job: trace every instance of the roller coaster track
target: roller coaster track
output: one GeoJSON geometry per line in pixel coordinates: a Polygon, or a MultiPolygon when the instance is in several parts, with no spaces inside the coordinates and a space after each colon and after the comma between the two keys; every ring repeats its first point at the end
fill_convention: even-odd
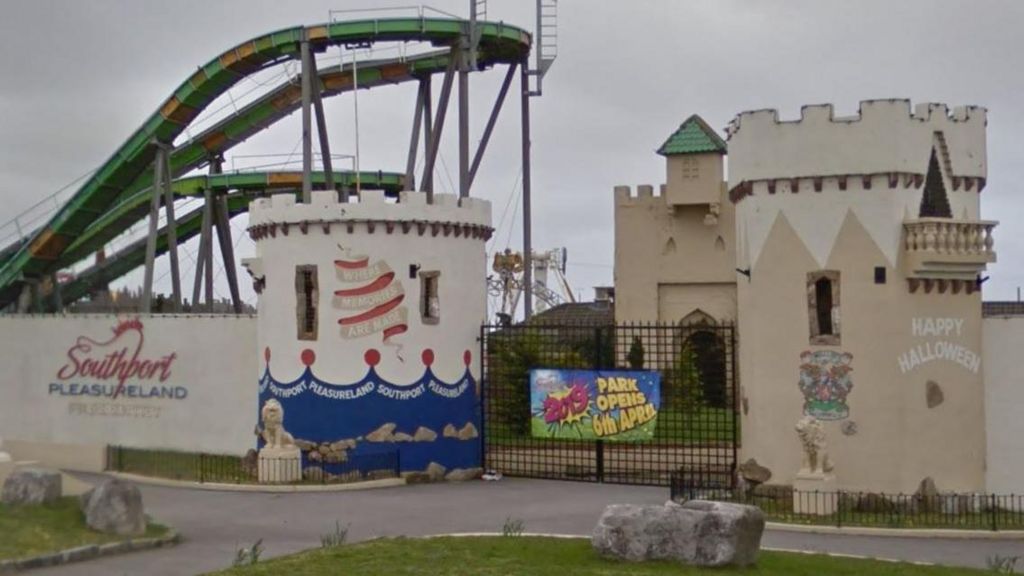
{"type": "MultiPolygon", "coordinates": [[[[188,78],[133,135],[114,153],[42,227],[0,252],[0,308],[12,303],[23,280],[48,275],[77,262],[129,228],[147,213],[145,205],[153,179],[152,165],[158,145],[173,143],[208,105],[245,77],[300,55],[300,44],[307,40],[314,51],[322,51],[331,46],[366,46],[377,42],[418,41],[446,47],[455,46],[468,31],[469,22],[463,20],[420,17],[349,21],[281,30],[244,42],[216,57],[188,78]]],[[[172,151],[171,170],[174,175],[187,173],[298,109],[301,99],[301,86],[293,80],[282,85],[172,151]]],[[[349,67],[338,67],[320,72],[317,85],[324,97],[352,90],[354,82],[361,88],[409,81],[445,70],[450,56],[446,50],[404,59],[361,63],[356,79],[349,67]]],[[[476,22],[479,39],[477,61],[484,66],[522,61],[530,51],[531,37],[525,30],[501,23],[476,22]]],[[[135,267],[124,268],[136,258],[135,251],[109,260],[122,263],[79,275],[78,285],[88,285],[95,272],[110,281],[135,267]]],[[[228,194],[233,215],[245,210],[247,203],[245,192],[228,194]]],[[[197,226],[193,212],[178,222],[180,239],[189,237],[190,226],[197,226]]],[[[213,175],[239,185],[247,178],[260,179],[260,174],[213,175]]],[[[197,182],[190,178],[176,181],[176,192],[182,194],[197,182]]],[[[66,300],[76,293],[68,286],[66,300]]],[[[262,190],[274,187],[264,180],[262,190]]]]}

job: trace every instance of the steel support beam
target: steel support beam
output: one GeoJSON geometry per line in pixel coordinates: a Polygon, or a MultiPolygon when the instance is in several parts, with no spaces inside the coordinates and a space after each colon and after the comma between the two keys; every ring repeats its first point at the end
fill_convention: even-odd
{"type": "Polygon", "coordinates": [[[226,196],[222,196],[215,202],[215,217],[217,224],[217,233],[225,272],[228,280],[232,301],[233,309],[236,314],[241,313],[241,302],[239,292],[237,274],[235,263],[227,200],[226,196]]]}
{"type": "Polygon", "coordinates": [[[470,187],[469,168],[470,164],[469,141],[469,38],[464,34],[460,41],[458,81],[459,107],[459,198],[469,197],[470,187]]]}
{"type": "MultiPolygon", "coordinates": [[[[421,86],[425,94],[424,104],[422,109],[424,126],[424,138],[423,142],[424,154],[426,160],[430,147],[430,143],[433,136],[433,119],[432,82],[432,78],[429,74],[421,80],[421,86]]],[[[433,188],[433,174],[424,172],[423,179],[421,182],[421,190],[425,191],[433,188]]]]}
{"type": "Polygon", "coordinates": [[[520,64],[521,90],[522,165],[523,242],[524,282],[524,321],[532,317],[533,289],[531,211],[531,149],[529,103],[530,99],[528,62],[525,58],[520,64]]]}
{"type": "Polygon", "coordinates": [[[302,184],[302,201],[307,204],[311,202],[312,182],[312,154],[311,121],[312,83],[312,55],[308,40],[304,40],[300,43],[301,61],[301,71],[302,147],[302,169],[303,173],[302,184]]]}
{"type": "Polygon", "coordinates": [[[412,131],[407,159],[405,178],[405,189],[410,190],[415,190],[415,166],[423,116],[424,101],[429,98],[429,84],[425,84],[423,79],[421,80],[418,87],[412,131]]]}
{"type": "Polygon", "coordinates": [[[158,215],[163,177],[164,164],[159,156],[160,152],[159,144],[155,144],[158,146],[157,153],[158,155],[154,164],[154,176],[151,188],[151,197],[145,263],[142,298],[140,312],[149,314],[152,310],[152,295],[158,226],[158,215]]]}
{"type": "Polygon", "coordinates": [[[181,310],[182,297],[176,223],[174,209],[174,198],[171,184],[173,179],[170,166],[170,147],[162,147],[158,153],[158,158],[164,163],[163,175],[164,203],[166,215],[166,229],[167,247],[170,263],[172,286],[171,311],[178,314],[181,310]]]}
{"type": "Polygon", "coordinates": [[[497,119],[499,115],[511,84],[514,78],[517,66],[516,63],[511,63],[504,79],[486,125],[469,170],[469,186],[471,188],[485,151],[495,127],[497,119]]]}
{"type": "MultiPolygon", "coordinates": [[[[203,310],[199,305],[205,276],[205,308],[207,312],[212,312],[213,296],[212,291],[213,269],[212,243],[213,207],[214,199],[212,190],[208,185],[203,192],[204,200],[202,221],[198,254],[192,296],[193,311],[197,312],[203,310]]],[[[219,173],[220,169],[219,161],[210,161],[210,175],[219,173]]]]}
{"type": "Polygon", "coordinates": [[[426,160],[424,168],[424,190],[427,195],[427,204],[433,204],[433,173],[443,129],[457,62],[459,58],[457,48],[453,48],[443,82],[436,115],[431,131],[430,142],[426,154],[426,160]]]}
{"type": "MultiPolygon", "coordinates": [[[[309,64],[311,83],[316,83],[318,86],[311,86],[312,92],[312,102],[316,118],[323,171],[325,172],[326,186],[328,190],[335,188],[331,156],[324,110],[315,59],[311,54],[309,60],[309,64]]],[[[341,199],[344,203],[348,200],[347,195],[341,199]]]]}

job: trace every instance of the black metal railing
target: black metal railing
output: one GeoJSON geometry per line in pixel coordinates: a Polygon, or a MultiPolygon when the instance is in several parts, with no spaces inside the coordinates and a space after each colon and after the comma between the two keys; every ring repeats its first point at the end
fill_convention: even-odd
{"type": "Polygon", "coordinates": [[[671,473],[686,472],[706,486],[731,485],[735,476],[739,426],[733,326],[700,321],[682,325],[635,324],[603,325],[532,322],[513,326],[484,326],[481,331],[483,442],[485,466],[511,476],[668,486],[671,473]],[[531,435],[529,371],[538,368],[597,370],[618,369],[651,370],[661,374],[661,403],[652,440],[631,442],[538,438],[531,435]]]}
{"type": "Polygon", "coordinates": [[[1024,496],[975,493],[899,494],[859,491],[800,491],[784,486],[764,486],[745,491],[727,488],[699,488],[690,483],[684,475],[673,474],[670,492],[672,500],[706,499],[754,505],[763,511],[767,520],[795,524],[892,528],[958,529],[991,530],[1024,530],[1024,496]]]}
{"type": "Polygon", "coordinates": [[[304,454],[300,459],[288,458],[259,458],[255,451],[246,456],[143,449],[118,446],[107,446],[107,470],[166,479],[204,483],[250,484],[264,483],[281,484],[335,484],[400,477],[399,450],[394,450],[363,454],[350,454],[345,462],[310,461],[304,454]]]}

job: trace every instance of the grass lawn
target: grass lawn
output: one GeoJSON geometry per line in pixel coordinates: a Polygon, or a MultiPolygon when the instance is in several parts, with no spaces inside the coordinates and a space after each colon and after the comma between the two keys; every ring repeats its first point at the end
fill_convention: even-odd
{"type": "Polygon", "coordinates": [[[627,576],[709,574],[724,576],[736,574],[775,576],[867,575],[936,576],[977,575],[986,573],[978,570],[919,566],[910,564],[774,552],[763,552],[756,567],[745,569],[709,569],[687,568],[668,562],[634,564],[602,559],[593,552],[589,540],[522,537],[482,537],[476,538],[396,539],[379,540],[329,549],[320,549],[260,562],[254,565],[226,570],[216,574],[235,575],[269,575],[273,574],[312,575],[343,574],[347,576],[374,575],[427,575],[504,576],[509,575],[554,576],[627,576]]]}
{"type": "MultiPolygon", "coordinates": [[[[12,507],[0,504],[0,560],[23,558],[90,544],[100,544],[124,540],[123,537],[99,533],[88,528],[79,507],[78,499],[74,497],[66,497],[51,505],[12,507]]],[[[157,537],[165,535],[168,528],[150,523],[144,537],[157,537]]]]}

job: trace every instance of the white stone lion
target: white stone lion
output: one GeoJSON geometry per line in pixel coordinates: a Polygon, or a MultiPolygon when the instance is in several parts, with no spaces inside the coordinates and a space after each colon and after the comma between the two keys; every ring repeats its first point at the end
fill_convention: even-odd
{"type": "Polygon", "coordinates": [[[276,449],[295,446],[293,437],[283,428],[284,410],[278,399],[270,399],[263,406],[261,410],[261,416],[263,424],[263,430],[261,435],[266,444],[265,448],[276,449]]]}
{"type": "Polygon", "coordinates": [[[806,475],[825,475],[832,471],[833,467],[827,451],[827,445],[825,431],[821,422],[812,416],[804,416],[797,424],[795,428],[801,441],[803,452],[803,459],[800,473],[806,475]]]}

